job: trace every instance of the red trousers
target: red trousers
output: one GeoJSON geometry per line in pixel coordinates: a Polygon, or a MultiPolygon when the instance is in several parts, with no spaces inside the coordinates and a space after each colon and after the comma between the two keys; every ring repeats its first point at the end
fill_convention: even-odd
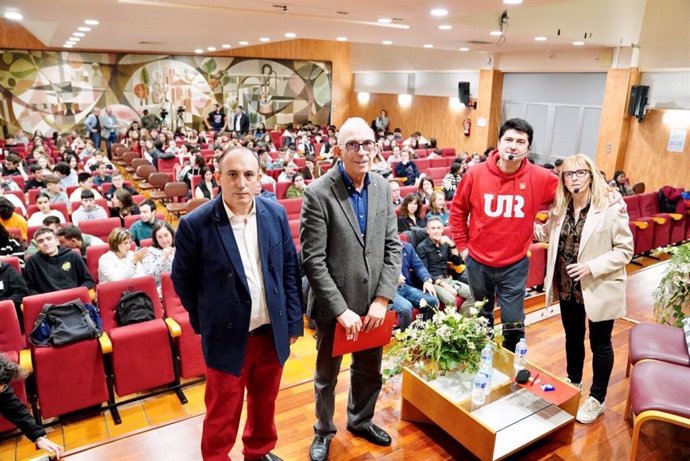
{"type": "Polygon", "coordinates": [[[242,437],[244,447],[243,454],[246,459],[261,458],[275,447],[277,440],[277,433],[275,423],[275,401],[278,393],[282,370],[276,354],[272,334],[248,337],[243,366],[239,377],[206,367],[206,379],[205,401],[207,412],[204,420],[201,447],[202,456],[205,461],[226,461],[230,459],[229,454],[234,445],[238,431],[242,409],[245,388],[247,392],[247,418],[244,433],[242,437]]]}

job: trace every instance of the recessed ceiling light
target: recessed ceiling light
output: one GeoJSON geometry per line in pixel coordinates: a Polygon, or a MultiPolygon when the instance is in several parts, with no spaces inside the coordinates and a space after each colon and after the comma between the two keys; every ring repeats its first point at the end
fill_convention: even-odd
{"type": "Polygon", "coordinates": [[[424,44],[423,47],[426,48],[433,48],[433,44],[424,44]]]}
{"type": "Polygon", "coordinates": [[[390,40],[385,40],[381,42],[383,43],[381,44],[386,45],[391,45],[394,43],[390,40]]]}
{"type": "Polygon", "coordinates": [[[261,42],[269,42],[271,39],[267,37],[262,37],[258,40],[261,42]]]}
{"type": "Polygon", "coordinates": [[[65,48],[73,48],[73,45],[65,43],[63,46],[65,48]]]}
{"type": "Polygon", "coordinates": [[[492,36],[500,36],[504,33],[502,31],[498,30],[493,30],[495,31],[491,31],[490,34],[492,36]]]}
{"type": "Polygon", "coordinates": [[[70,44],[74,45],[78,43],[77,42],[73,40],[75,39],[70,39],[65,41],[66,44],[70,44]]]}
{"type": "Polygon", "coordinates": [[[388,24],[392,23],[392,19],[390,18],[384,18],[386,17],[377,19],[377,22],[383,24],[388,24]]]}
{"type": "Polygon", "coordinates": [[[547,39],[547,37],[543,36],[538,36],[534,37],[534,40],[537,41],[546,41],[547,39]]]}
{"type": "Polygon", "coordinates": [[[459,50],[462,52],[468,52],[469,50],[469,48],[467,47],[461,47],[459,50]]]}
{"type": "Polygon", "coordinates": [[[238,41],[239,45],[244,46],[249,45],[249,42],[247,41],[239,41],[239,43],[238,41]]]}
{"type": "Polygon", "coordinates": [[[231,45],[229,44],[222,44],[221,47],[225,49],[227,49],[231,48],[231,45]]]}
{"type": "Polygon", "coordinates": [[[209,46],[211,47],[207,47],[207,51],[214,52],[212,51],[216,51],[216,47],[215,47],[209,46]]]}
{"type": "Polygon", "coordinates": [[[70,41],[77,42],[81,40],[79,37],[70,37],[68,40],[70,41]]]}
{"type": "Polygon", "coordinates": [[[204,52],[205,51],[201,48],[198,48],[194,50],[195,53],[200,54],[204,52]]]}
{"type": "Polygon", "coordinates": [[[438,29],[443,30],[451,30],[453,26],[445,24],[444,25],[440,25],[439,24],[438,29]]]}
{"type": "Polygon", "coordinates": [[[72,35],[76,37],[85,37],[85,33],[81,32],[74,32],[72,35]]]}
{"type": "Polygon", "coordinates": [[[14,11],[9,11],[4,13],[5,18],[10,20],[14,20],[18,21],[23,19],[23,15],[18,12],[14,11]]]}
{"type": "Polygon", "coordinates": [[[296,37],[296,33],[288,32],[283,35],[287,38],[294,38],[296,37]]]}
{"type": "Polygon", "coordinates": [[[443,17],[447,15],[448,13],[448,11],[444,9],[440,8],[436,9],[431,10],[430,14],[433,16],[438,17],[443,17]]]}
{"type": "Polygon", "coordinates": [[[88,19],[83,22],[87,25],[98,25],[100,24],[98,20],[90,19],[88,19]]]}
{"type": "Polygon", "coordinates": [[[571,43],[575,46],[583,46],[585,43],[582,41],[575,41],[571,43]]]}
{"type": "Polygon", "coordinates": [[[90,27],[80,26],[82,27],[78,27],[78,30],[82,32],[88,32],[92,30],[90,27]]]}
{"type": "Polygon", "coordinates": [[[503,0],[503,3],[507,5],[515,5],[523,3],[523,0],[503,0]]]}
{"type": "Polygon", "coordinates": [[[343,36],[340,36],[335,39],[340,42],[344,42],[348,40],[348,38],[343,36]]]}

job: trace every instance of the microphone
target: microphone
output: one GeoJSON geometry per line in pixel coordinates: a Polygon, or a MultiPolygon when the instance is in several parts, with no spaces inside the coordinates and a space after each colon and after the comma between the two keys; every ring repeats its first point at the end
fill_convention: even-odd
{"type": "Polygon", "coordinates": [[[573,193],[576,194],[578,194],[589,182],[589,178],[587,178],[587,180],[584,184],[579,187],[573,189],[573,193]]]}
{"type": "Polygon", "coordinates": [[[514,155],[516,154],[509,154],[507,159],[511,161],[517,158],[525,156],[529,154],[529,151],[526,152],[522,154],[514,155]]]}

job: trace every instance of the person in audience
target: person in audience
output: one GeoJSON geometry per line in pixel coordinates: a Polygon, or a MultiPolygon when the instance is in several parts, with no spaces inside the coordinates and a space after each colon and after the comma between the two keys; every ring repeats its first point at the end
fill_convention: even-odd
{"type": "Polygon", "coordinates": [[[97,171],[98,173],[93,179],[94,184],[100,187],[105,183],[112,182],[112,177],[108,174],[107,165],[103,162],[97,163],[97,171]]]}
{"type": "Polygon", "coordinates": [[[59,228],[59,224],[55,227],[48,225],[47,220],[52,218],[47,218],[44,221],[44,225],[56,229],[55,231],[61,246],[71,249],[79,249],[83,259],[86,259],[87,248],[91,246],[100,246],[107,245],[107,243],[95,236],[83,233],[80,230],[76,225],[69,224],[59,228]]]}
{"type": "Polygon", "coordinates": [[[206,413],[201,440],[201,450],[203,459],[226,459],[235,442],[246,388],[247,396],[247,423],[243,437],[245,459],[280,460],[270,452],[276,444],[275,407],[283,366],[290,353],[290,347],[303,333],[300,269],[285,210],[279,204],[254,198],[259,185],[259,159],[247,148],[232,148],[219,159],[222,195],[181,218],[175,241],[176,247],[171,276],[176,291],[189,316],[193,330],[201,336],[206,366],[206,413]],[[260,254],[269,254],[272,267],[260,263],[260,254]],[[241,250],[233,252],[225,251],[228,242],[241,250]]]}
{"type": "Polygon", "coordinates": [[[443,224],[438,217],[430,217],[427,222],[427,229],[428,237],[416,246],[416,250],[419,257],[431,275],[436,286],[436,296],[447,307],[456,307],[456,296],[460,296],[465,299],[459,311],[465,315],[474,304],[474,299],[468,285],[456,279],[453,273],[458,273],[454,267],[449,267],[449,263],[455,266],[461,266],[462,262],[455,244],[448,236],[443,235],[443,224]]]}
{"type": "Polygon", "coordinates": [[[553,173],[558,176],[560,175],[561,168],[563,163],[563,159],[561,158],[557,158],[554,162],[554,166],[553,173]]]}
{"type": "MultiPolygon", "coordinates": [[[[18,271],[12,266],[4,261],[0,261],[0,300],[9,300],[13,302],[17,315],[21,331],[24,331],[22,304],[24,297],[29,295],[28,288],[24,279],[18,271]]],[[[1,235],[4,227],[0,231],[1,235]]]]}
{"type": "Polygon", "coordinates": [[[434,183],[432,179],[423,175],[418,182],[417,193],[422,200],[424,205],[430,205],[433,200],[434,188],[434,183]]]}
{"type": "Polygon", "coordinates": [[[11,201],[5,196],[0,196],[0,223],[7,229],[18,229],[20,232],[22,241],[26,241],[27,238],[28,226],[26,219],[22,216],[15,212],[15,207],[11,201]]]}
{"type": "Polygon", "coordinates": [[[425,216],[427,220],[432,216],[437,217],[441,220],[444,226],[448,226],[449,222],[449,214],[446,205],[445,194],[441,191],[434,191],[432,198],[430,202],[429,210],[425,216]]]}
{"type": "Polygon", "coordinates": [[[152,200],[148,199],[139,204],[140,218],[141,219],[132,224],[130,231],[133,239],[137,246],[141,246],[141,241],[152,237],[154,225],[158,222],[156,216],[156,203],[152,200]]]}
{"type": "Polygon", "coordinates": [[[115,228],[110,233],[108,239],[109,251],[101,256],[98,262],[98,269],[99,283],[123,280],[138,277],[145,275],[141,262],[148,253],[149,249],[145,247],[137,251],[131,251],[132,237],[129,231],[124,228],[115,228]]]}
{"type": "Polygon", "coordinates": [[[61,188],[65,190],[69,187],[78,185],[78,175],[76,171],[70,168],[69,164],[65,162],[60,162],[54,166],[53,172],[58,176],[60,183],[61,188]]]}
{"type": "Polygon", "coordinates": [[[451,165],[450,170],[444,177],[441,185],[443,191],[445,195],[445,199],[451,201],[453,198],[457,189],[458,185],[461,181],[463,172],[462,167],[462,162],[456,161],[451,165]]]}
{"type": "Polygon", "coordinates": [[[389,164],[382,154],[378,147],[376,151],[372,157],[371,164],[371,171],[377,173],[381,175],[385,178],[388,178],[392,174],[392,170],[389,164]]]}
{"type": "Polygon", "coordinates": [[[230,129],[227,131],[232,131],[240,137],[246,136],[249,130],[250,124],[249,117],[244,111],[243,106],[236,106],[235,113],[231,120],[232,126],[227,127],[230,129]]]}
{"type": "Polygon", "coordinates": [[[434,149],[434,150],[430,152],[427,156],[427,159],[437,159],[442,158],[442,153],[440,149],[434,149]]]}
{"type": "Polygon", "coordinates": [[[263,122],[259,122],[257,126],[254,131],[254,138],[258,140],[264,137],[265,134],[267,134],[267,130],[265,125],[263,122]]]}
{"type": "Polygon", "coordinates": [[[389,156],[387,160],[387,162],[391,165],[395,162],[400,162],[401,160],[401,150],[399,146],[395,145],[394,145],[391,150],[391,154],[389,156]]]}
{"type": "Polygon", "coordinates": [[[426,227],[426,222],[423,216],[422,218],[423,204],[421,199],[417,193],[409,193],[403,200],[399,209],[400,211],[397,220],[397,224],[398,232],[401,233],[408,230],[413,227],[426,227]]]}
{"type": "Polygon", "coordinates": [[[175,235],[175,231],[169,223],[162,221],[157,221],[153,227],[152,238],[152,246],[148,248],[149,251],[142,261],[142,265],[144,274],[154,276],[156,282],[156,286],[160,289],[161,284],[160,277],[162,273],[171,272],[173,259],[175,254],[175,244],[174,239],[175,235]]]}
{"type": "Polygon", "coordinates": [[[100,121],[100,108],[95,107],[85,120],[85,127],[90,139],[91,139],[96,147],[100,149],[101,139],[101,131],[102,127],[100,121]]]}
{"type": "Polygon", "coordinates": [[[415,185],[420,175],[420,172],[416,164],[411,160],[412,152],[408,147],[400,152],[400,162],[395,167],[395,176],[399,178],[405,178],[403,184],[406,185],[415,185]]]}
{"type": "Polygon", "coordinates": [[[49,196],[50,204],[59,203],[65,203],[69,210],[71,203],[65,192],[63,190],[60,184],[60,180],[58,176],[53,174],[46,175],[44,180],[47,187],[41,191],[45,193],[49,196]]]}
{"type": "Polygon", "coordinates": [[[202,181],[196,186],[194,194],[195,198],[207,198],[210,200],[214,198],[217,194],[215,192],[218,186],[215,180],[213,167],[209,166],[201,170],[202,181]]]}
{"type": "Polygon", "coordinates": [[[50,208],[50,197],[45,193],[39,193],[36,199],[36,205],[38,206],[38,210],[29,217],[28,224],[29,227],[38,226],[42,224],[44,219],[49,216],[55,216],[59,219],[61,223],[65,223],[65,218],[62,212],[50,208]]]}
{"type": "Polygon", "coordinates": [[[11,153],[5,156],[2,166],[2,176],[21,176],[25,181],[29,179],[28,175],[24,169],[23,163],[21,157],[15,153],[11,153]]]}
{"type": "Polygon", "coordinates": [[[108,214],[106,210],[95,202],[94,192],[90,190],[83,190],[81,197],[81,204],[78,209],[74,210],[71,216],[72,223],[78,226],[80,222],[107,218],[108,214]]]}
{"type": "Polygon", "coordinates": [[[529,153],[533,137],[533,127],[524,119],[509,119],[499,129],[499,145],[487,161],[471,167],[464,175],[452,203],[450,213],[450,226],[454,240],[466,265],[470,284],[475,300],[487,300],[481,313],[493,325],[496,294],[501,300],[500,316],[503,327],[503,347],[513,351],[520,338],[524,337],[524,301],[528,270],[527,250],[532,241],[532,223],[541,206],[552,202],[559,179],[547,170],[533,165],[525,160],[529,153]]]}
{"type": "Polygon", "coordinates": [[[105,142],[108,155],[111,155],[111,147],[113,143],[117,142],[118,132],[117,133],[118,125],[118,120],[112,112],[112,107],[106,107],[104,111],[100,115],[101,137],[105,142]]]}
{"type": "Polygon", "coordinates": [[[315,155],[315,148],[307,134],[303,134],[296,145],[296,149],[301,153],[306,156],[311,156],[315,155]]]}
{"type": "Polygon", "coordinates": [[[399,279],[397,293],[390,308],[398,313],[398,326],[400,331],[404,331],[414,319],[412,318],[413,308],[420,308],[420,303],[423,298],[426,304],[422,310],[425,317],[430,317],[434,313],[430,310],[439,308],[439,301],[436,295],[436,291],[432,277],[417,254],[413,246],[407,242],[402,242],[402,259],[401,274],[399,279]],[[414,286],[415,279],[422,283],[423,288],[420,290],[414,286]]]}
{"type": "Polygon", "coordinates": [[[57,238],[54,229],[43,227],[36,231],[34,237],[40,251],[27,260],[24,272],[24,276],[27,282],[30,294],[40,294],[83,286],[89,289],[93,288],[94,282],[82,258],[71,249],[59,247],[57,238]]]}
{"type": "Polygon", "coordinates": [[[93,157],[88,160],[84,166],[84,171],[91,173],[97,170],[99,164],[102,163],[106,165],[106,170],[113,170],[116,168],[108,160],[108,158],[99,150],[94,152],[93,157]]]}
{"type": "Polygon", "coordinates": [[[389,126],[389,118],[388,118],[386,110],[382,109],[380,113],[376,118],[374,122],[374,127],[376,131],[380,130],[387,131],[389,126]]]}
{"type": "Polygon", "coordinates": [[[29,412],[26,406],[15,393],[11,383],[25,379],[28,373],[17,364],[2,354],[0,354],[0,415],[12,423],[30,440],[35,443],[37,448],[46,451],[51,455],[51,459],[63,460],[64,448],[47,438],[45,429],[41,426],[36,424],[34,419],[29,412]]]}
{"type": "Polygon", "coordinates": [[[391,202],[396,208],[402,204],[403,200],[401,196],[401,190],[398,181],[394,180],[389,180],[388,182],[390,190],[391,198],[391,202]]]}
{"type": "Polygon", "coordinates": [[[315,159],[313,155],[308,155],[310,156],[305,157],[305,166],[298,172],[306,179],[316,179],[323,175],[324,173],[320,166],[317,164],[315,159]]]}
{"type": "MultiPolygon", "coordinates": [[[[56,232],[61,228],[61,224],[59,218],[55,216],[49,216],[43,219],[42,226],[44,227],[48,227],[52,229],[56,232]]],[[[24,261],[28,258],[39,251],[37,241],[32,237],[31,241],[24,251],[23,253],[24,261]]]]}
{"type": "Polygon", "coordinates": [[[124,217],[131,215],[140,215],[140,210],[134,201],[130,192],[124,189],[120,189],[115,192],[111,201],[111,206],[109,209],[109,213],[110,217],[117,217],[120,219],[122,227],[124,227],[124,217]]]}
{"type": "Polygon", "coordinates": [[[592,160],[582,153],[563,159],[555,201],[545,225],[535,225],[535,235],[539,240],[549,242],[545,283],[547,305],[559,300],[565,339],[568,381],[581,388],[585,355],[585,331],[588,324],[590,346],[592,353],[593,377],[589,395],[578,411],[576,418],[580,423],[591,424],[605,411],[605,400],[614,360],[611,336],[615,319],[624,316],[626,312],[626,267],[633,255],[633,240],[626,208],[619,204],[609,204],[607,184],[592,160]]]}
{"type": "Polygon", "coordinates": [[[301,174],[297,173],[292,177],[292,183],[289,187],[286,192],[286,198],[290,199],[291,198],[299,198],[303,196],[306,185],[304,178],[301,174]]]}
{"type": "Polygon", "coordinates": [[[0,256],[16,256],[20,257],[23,255],[24,249],[21,242],[15,238],[11,236],[7,230],[4,225],[0,224],[0,256]]]}
{"type": "Polygon", "coordinates": [[[288,160],[285,164],[283,172],[281,172],[277,180],[279,182],[292,182],[292,178],[296,173],[297,166],[292,160],[288,160]]]}
{"type": "Polygon", "coordinates": [[[79,187],[73,191],[69,198],[73,202],[80,201],[82,198],[82,193],[87,190],[92,192],[95,199],[101,199],[102,197],[100,193],[93,187],[94,181],[93,176],[89,173],[84,172],[78,174],[78,181],[79,187]]]}
{"type": "Polygon", "coordinates": [[[144,109],[142,113],[143,114],[141,118],[142,128],[148,131],[155,130],[160,130],[162,123],[162,119],[158,116],[149,112],[147,109],[144,109]]]}
{"type": "Polygon", "coordinates": [[[112,184],[107,190],[103,192],[103,197],[109,202],[111,202],[113,196],[117,190],[122,189],[127,190],[132,195],[137,195],[138,193],[134,188],[127,184],[125,184],[123,176],[119,172],[115,171],[112,176],[112,184]]]}
{"type": "Polygon", "coordinates": [[[41,189],[46,187],[45,182],[45,176],[51,173],[50,171],[41,167],[37,165],[32,165],[30,168],[33,177],[30,177],[29,180],[25,182],[24,191],[26,193],[32,189],[41,189]]]}
{"type": "Polygon", "coordinates": [[[616,189],[623,196],[627,196],[634,195],[634,192],[630,185],[629,180],[626,175],[624,171],[618,169],[614,174],[613,178],[609,184],[612,187],[616,189]]]}
{"type": "Polygon", "coordinates": [[[182,181],[186,183],[191,190],[191,178],[194,176],[201,175],[201,171],[205,168],[205,164],[204,157],[199,153],[197,153],[192,156],[190,164],[181,169],[177,177],[178,181],[182,181]]]}

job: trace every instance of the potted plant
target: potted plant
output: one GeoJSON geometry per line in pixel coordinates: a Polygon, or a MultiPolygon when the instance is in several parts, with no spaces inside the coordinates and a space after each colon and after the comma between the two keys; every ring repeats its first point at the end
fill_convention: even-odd
{"type": "Polygon", "coordinates": [[[683,319],[690,314],[690,242],[679,246],[664,248],[658,251],[672,255],[666,271],[654,293],[654,316],[658,322],[682,327],[683,319]]]}

